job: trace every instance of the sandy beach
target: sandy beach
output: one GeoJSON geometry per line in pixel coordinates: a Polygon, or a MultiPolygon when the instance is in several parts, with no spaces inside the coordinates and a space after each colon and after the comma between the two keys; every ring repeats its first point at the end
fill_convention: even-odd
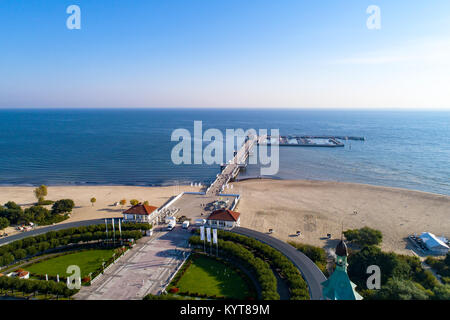
{"type": "MultiPolygon", "coordinates": [[[[241,226],[265,232],[270,228],[274,229],[274,236],[284,240],[292,240],[324,247],[333,246],[341,231],[341,225],[344,221],[344,229],[368,226],[382,231],[384,236],[382,249],[410,255],[405,239],[409,234],[427,231],[440,235],[450,236],[450,197],[446,196],[408,190],[349,183],[295,180],[249,180],[234,183],[233,193],[241,193],[241,200],[236,210],[241,213],[241,226]],[[332,241],[325,239],[327,233],[332,233],[332,241]],[[299,237],[294,236],[297,230],[303,234],[299,237]]],[[[55,200],[69,198],[75,201],[76,207],[68,222],[100,218],[120,217],[122,210],[121,206],[113,207],[114,203],[124,199],[148,200],[151,205],[158,206],[163,204],[171,197],[183,191],[199,191],[199,187],[182,186],[158,187],[100,186],[49,186],[47,199],[55,200]],[[93,207],[90,202],[92,196],[98,200],[93,207]]],[[[35,201],[32,187],[0,187],[0,204],[11,200],[25,207],[32,205],[35,201]]],[[[8,233],[12,235],[10,227],[8,233]]]]}
{"type": "Polygon", "coordinates": [[[411,234],[427,231],[440,235],[450,236],[450,197],[446,196],[394,188],[381,187],[359,184],[336,182],[291,180],[249,180],[235,183],[235,187],[242,196],[237,211],[241,212],[241,226],[265,232],[270,228],[274,229],[274,236],[286,241],[291,240],[324,247],[334,247],[341,233],[342,223],[344,223],[344,230],[367,226],[382,231],[383,235],[382,250],[406,254],[411,254],[405,237],[411,234]],[[332,241],[325,239],[328,232],[332,235],[332,241]],[[297,230],[303,234],[299,237],[294,236],[297,230]]]}
{"type": "MultiPolygon", "coordinates": [[[[130,207],[129,200],[136,199],[142,202],[149,201],[149,204],[158,207],[162,205],[171,197],[178,194],[183,191],[199,191],[200,187],[180,186],[155,187],[115,186],[50,186],[48,189],[48,196],[45,198],[50,200],[71,199],[75,201],[75,207],[70,218],[62,222],[63,223],[102,218],[122,217],[122,213],[123,209],[120,205],[116,207],[112,205],[122,199],[127,199],[127,204],[124,208],[130,207]],[[93,196],[97,199],[93,207],[90,200],[93,196]]],[[[24,208],[31,206],[36,202],[33,191],[35,187],[0,187],[0,204],[4,204],[8,201],[13,201],[24,208]]],[[[10,227],[4,230],[10,235],[19,232],[10,227]]],[[[46,206],[50,209],[52,206],[46,206]]]]}

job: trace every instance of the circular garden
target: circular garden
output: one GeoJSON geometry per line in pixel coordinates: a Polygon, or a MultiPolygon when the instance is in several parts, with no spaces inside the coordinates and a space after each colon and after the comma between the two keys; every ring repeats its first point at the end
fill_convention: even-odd
{"type": "Polygon", "coordinates": [[[121,239],[118,232],[115,240],[113,242],[111,232],[107,233],[103,224],[53,231],[43,234],[18,240],[0,247],[0,292],[4,298],[33,299],[54,299],[69,298],[76,293],[78,289],[70,289],[67,285],[67,279],[70,275],[67,268],[74,265],[80,268],[80,279],[68,279],[77,281],[81,280],[82,285],[89,285],[93,279],[103,273],[104,269],[127,251],[135,241],[142,237],[144,231],[151,228],[150,224],[124,223],[122,226],[121,239]]]}

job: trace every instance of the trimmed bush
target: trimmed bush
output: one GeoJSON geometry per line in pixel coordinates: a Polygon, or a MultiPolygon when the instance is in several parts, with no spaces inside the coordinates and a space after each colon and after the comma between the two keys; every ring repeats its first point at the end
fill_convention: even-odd
{"type": "MultiPolygon", "coordinates": [[[[86,242],[97,241],[99,242],[111,237],[111,231],[106,237],[105,227],[102,223],[101,225],[95,225],[72,228],[56,231],[51,231],[45,234],[29,237],[22,240],[18,240],[6,245],[0,247],[0,266],[6,266],[18,260],[44,253],[48,250],[71,244],[76,244],[86,242]]],[[[124,223],[122,226],[122,238],[138,240],[143,237],[142,230],[150,229],[151,225],[144,223],[124,223]]],[[[115,236],[119,237],[117,231],[115,236]]]]}
{"type": "MultiPolygon", "coordinates": [[[[243,264],[253,270],[260,285],[262,290],[262,299],[267,300],[279,300],[279,296],[277,292],[277,281],[268,263],[259,258],[254,256],[251,252],[242,245],[229,241],[219,241],[218,245],[221,251],[236,258],[243,264]]],[[[203,241],[201,241],[199,236],[193,236],[189,239],[189,243],[194,246],[203,247],[203,241]]]]}
{"type": "Polygon", "coordinates": [[[218,230],[218,237],[221,239],[239,243],[251,249],[262,258],[266,260],[273,267],[280,270],[280,274],[285,278],[289,287],[292,300],[306,300],[310,299],[308,287],[300,272],[289,259],[280,252],[270,246],[252,238],[226,231],[218,230]]]}

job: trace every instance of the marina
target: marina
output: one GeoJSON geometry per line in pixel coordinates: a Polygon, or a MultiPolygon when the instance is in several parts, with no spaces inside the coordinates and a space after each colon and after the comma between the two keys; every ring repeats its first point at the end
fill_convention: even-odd
{"type": "Polygon", "coordinates": [[[311,147],[344,147],[345,145],[344,141],[354,140],[357,141],[365,141],[365,137],[345,136],[295,136],[291,135],[289,136],[281,136],[277,139],[270,136],[261,137],[257,140],[259,145],[270,145],[278,142],[279,146],[288,146],[311,147]]]}

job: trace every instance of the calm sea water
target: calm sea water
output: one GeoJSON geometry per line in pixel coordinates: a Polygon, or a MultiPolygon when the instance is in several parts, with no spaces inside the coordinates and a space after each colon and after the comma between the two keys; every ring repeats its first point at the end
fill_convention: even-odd
{"type": "MultiPolygon", "coordinates": [[[[204,129],[217,128],[224,131],[228,128],[280,129],[282,135],[294,134],[303,135],[350,135],[367,137],[365,142],[353,141],[344,148],[320,148],[280,147],[280,170],[276,178],[327,180],[354,182],[405,188],[450,195],[450,112],[337,111],[275,110],[146,110],[0,110],[0,184],[6,185],[164,185],[195,182],[210,183],[219,171],[218,165],[173,165],[170,155],[175,142],[169,140],[174,128],[185,128],[193,132],[193,120],[202,120],[204,129]]],[[[258,167],[251,166],[243,176],[259,176],[258,167]]]]}

